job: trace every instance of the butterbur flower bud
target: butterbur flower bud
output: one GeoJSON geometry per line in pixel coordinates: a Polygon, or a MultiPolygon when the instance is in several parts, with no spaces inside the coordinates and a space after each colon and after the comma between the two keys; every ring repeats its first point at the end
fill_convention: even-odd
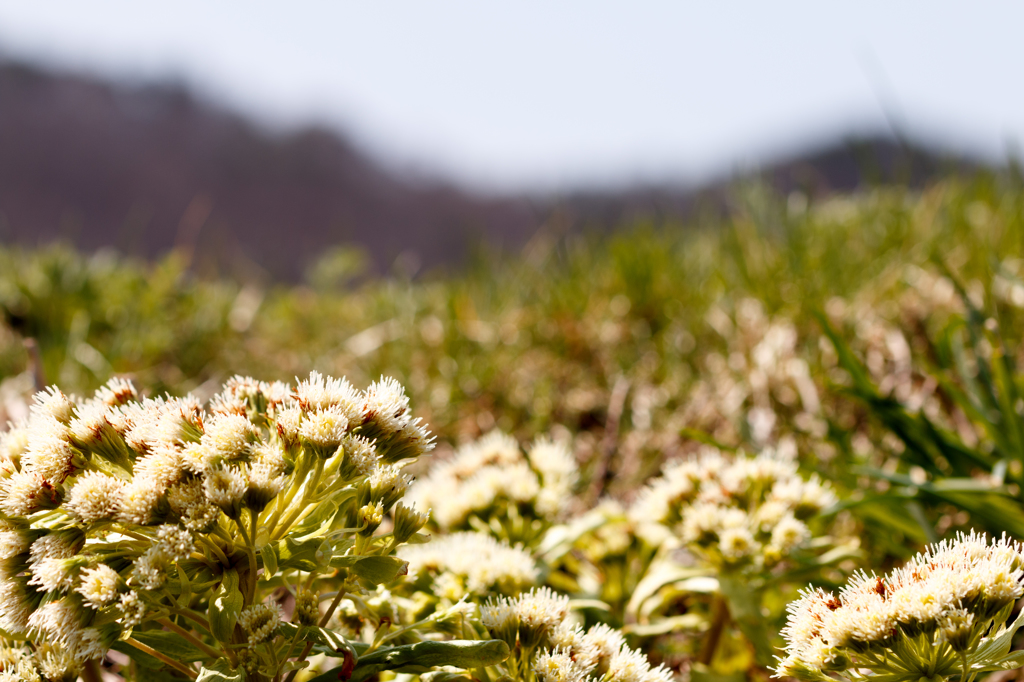
{"type": "Polygon", "coordinates": [[[144,619],[146,615],[147,609],[145,604],[137,592],[133,590],[120,596],[117,608],[121,615],[123,624],[127,627],[134,627],[140,624],[144,619]]]}
{"type": "Polygon", "coordinates": [[[489,600],[479,608],[481,621],[493,638],[504,641],[513,651],[516,645],[519,626],[519,620],[514,601],[506,597],[502,597],[495,600],[489,600]]]}
{"type": "Polygon", "coordinates": [[[342,444],[349,427],[348,417],[338,408],[326,408],[307,415],[303,420],[299,429],[300,438],[303,445],[321,459],[327,459],[334,455],[342,444]]]}
{"type": "Polygon", "coordinates": [[[109,422],[107,415],[110,409],[106,404],[94,400],[79,406],[75,412],[75,418],[69,423],[69,436],[72,443],[78,448],[94,452],[109,461],[126,470],[130,470],[130,455],[125,441],[109,422]]]}
{"type": "Polygon", "coordinates": [[[16,426],[11,425],[8,431],[0,435],[0,460],[5,459],[13,463],[16,467],[20,465],[20,458],[28,450],[29,444],[29,430],[26,424],[23,422],[16,426]]]}
{"type": "Polygon", "coordinates": [[[238,459],[246,453],[248,445],[255,440],[255,432],[252,424],[246,417],[235,414],[219,415],[205,424],[205,432],[200,442],[214,451],[222,458],[228,460],[238,459]]]}
{"type": "Polygon", "coordinates": [[[376,504],[372,503],[363,506],[359,511],[360,524],[361,528],[359,534],[364,537],[370,537],[380,525],[383,520],[384,514],[384,509],[382,503],[378,502],[376,504]]]}
{"type": "Polygon", "coordinates": [[[427,514],[416,510],[414,506],[407,506],[402,503],[398,503],[394,508],[392,512],[394,521],[394,529],[393,531],[395,542],[399,543],[403,543],[407,541],[426,525],[428,518],[427,514]]]}
{"type": "Polygon", "coordinates": [[[949,644],[953,650],[959,653],[966,652],[970,648],[974,627],[974,615],[963,609],[956,609],[950,611],[941,618],[939,623],[943,637],[949,644]]]}
{"type": "Polygon", "coordinates": [[[120,508],[121,502],[121,494],[125,482],[97,471],[89,471],[78,476],[69,494],[65,506],[75,517],[84,522],[91,523],[102,520],[115,518],[120,508]]]}
{"type": "Polygon", "coordinates": [[[94,567],[82,570],[80,574],[80,582],[77,592],[81,594],[87,604],[96,610],[102,608],[113,602],[118,597],[118,586],[120,581],[118,573],[106,564],[100,564],[94,567]]]}
{"type": "Polygon", "coordinates": [[[227,467],[221,467],[210,470],[207,474],[204,483],[204,491],[208,500],[213,504],[219,507],[229,518],[237,519],[241,512],[243,495],[245,494],[247,487],[245,479],[237,470],[227,467]]]}
{"type": "Polygon", "coordinates": [[[63,394],[55,384],[34,395],[31,410],[34,415],[49,416],[64,424],[68,423],[72,416],[74,408],[74,399],[63,394]]]}
{"type": "Polygon", "coordinates": [[[241,649],[237,651],[238,668],[244,671],[249,675],[253,676],[257,675],[261,661],[257,653],[250,649],[241,649]]]}
{"type": "Polygon", "coordinates": [[[220,509],[208,501],[205,494],[203,480],[197,478],[174,485],[168,492],[168,502],[172,511],[179,516],[182,524],[188,529],[195,532],[208,532],[216,522],[220,513],[220,509]]]}
{"type": "Polygon", "coordinates": [[[88,558],[80,556],[73,556],[68,558],[47,557],[34,564],[31,569],[32,577],[29,581],[29,585],[37,585],[47,592],[65,591],[73,587],[78,571],[88,564],[88,558]]]}
{"type": "Polygon", "coordinates": [[[19,472],[14,474],[0,483],[0,510],[11,516],[27,516],[37,511],[57,508],[61,503],[62,497],[59,491],[48,481],[35,474],[26,472],[19,472]]]}
{"type": "Polygon", "coordinates": [[[300,432],[299,432],[303,414],[301,409],[294,407],[284,408],[277,416],[276,423],[277,435],[285,449],[294,457],[294,451],[299,447],[300,432]]]}
{"type": "Polygon", "coordinates": [[[434,438],[422,423],[421,419],[417,418],[405,424],[398,432],[386,439],[386,446],[383,451],[382,460],[388,463],[392,463],[408,459],[415,459],[431,451],[434,447],[434,438]]]}
{"type": "Polygon", "coordinates": [[[158,547],[151,547],[134,562],[133,573],[133,585],[137,585],[147,590],[152,590],[160,588],[168,578],[168,571],[172,563],[172,557],[158,547]]]}
{"type": "Polygon", "coordinates": [[[292,619],[297,625],[304,626],[313,626],[317,625],[320,619],[319,602],[317,595],[307,590],[302,590],[295,596],[295,605],[292,619]]]}
{"type": "Polygon", "coordinates": [[[412,480],[401,472],[401,466],[396,464],[377,466],[368,478],[370,500],[381,502],[385,511],[390,509],[397,501],[403,497],[412,480]]]}
{"type": "Polygon", "coordinates": [[[189,531],[170,524],[166,524],[157,528],[157,543],[155,547],[165,553],[175,561],[179,561],[189,556],[194,548],[194,539],[189,531]]]}
{"type": "Polygon", "coordinates": [[[553,592],[550,588],[533,588],[529,593],[520,596],[516,606],[516,610],[519,620],[518,634],[520,643],[524,648],[529,649],[542,645],[547,639],[550,630],[566,617],[569,607],[569,597],[562,597],[553,592]]]}
{"type": "Polygon", "coordinates": [[[343,442],[344,458],[340,464],[338,473],[341,478],[348,480],[371,474],[377,468],[380,458],[372,441],[360,436],[349,435],[343,442]]]}
{"type": "Polygon", "coordinates": [[[251,605],[242,610],[238,617],[238,623],[247,636],[250,646],[267,641],[272,638],[279,628],[283,615],[280,606],[276,603],[272,602],[251,605]]]}
{"type": "Polygon", "coordinates": [[[247,487],[244,498],[246,506],[258,515],[269,503],[283,488],[285,484],[284,476],[275,475],[273,468],[266,463],[258,462],[248,467],[247,476],[247,487]]]}
{"type": "Polygon", "coordinates": [[[541,682],[585,682],[590,678],[589,670],[573,657],[569,651],[557,649],[552,651],[544,651],[537,658],[533,666],[534,671],[541,682]]]}
{"type": "Polygon", "coordinates": [[[379,381],[375,382],[368,387],[365,393],[365,409],[363,417],[363,429],[370,438],[385,438],[399,432],[410,421],[409,408],[409,401],[401,384],[392,378],[382,377],[379,381]]]}
{"type": "Polygon", "coordinates": [[[131,380],[117,377],[113,377],[106,384],[96,391],[94,398],[100,402],[107,406],[112,407],[124,404],[130,401],[138,399],[138,394],[131,380]]]}

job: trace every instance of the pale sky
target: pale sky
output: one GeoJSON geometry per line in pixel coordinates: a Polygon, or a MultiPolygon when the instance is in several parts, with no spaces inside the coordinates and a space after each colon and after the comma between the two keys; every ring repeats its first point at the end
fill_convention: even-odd
{"type": "Polygon", "coordinates": [[[1000,160],[1024,137],[1024,2],[724,2],[560,0],[381,0],[356,2],[179,0],[171,4],[113,0],[0,1],[0,52],[59,66],[137,80],[177,77],[193,85],[202,95],[278,128],[316,122],[348,132],[366,149],[393,164],[433,171],[479,188],[515,190],[640,181],[696,181],[744,167],[843,132],[886,128],[885,109],[909,134],[1000,160]]]}

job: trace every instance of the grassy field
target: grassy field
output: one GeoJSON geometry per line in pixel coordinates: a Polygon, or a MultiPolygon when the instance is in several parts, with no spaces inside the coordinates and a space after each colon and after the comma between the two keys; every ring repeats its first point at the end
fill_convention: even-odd
{"type": "MultiPolygon", "coordinates": [[[[674,461],[688,459],[709,444],[724,453],[793,452],[803,475],[819,475],[839,496],[813,530],[850,550],[808,572],[794,571],[765,594],[765,636],[775,645],[785,603],[805,581],[837,586],[856,568],[886,570],[935,540],[969,529],[1024,538],[1024,379],[1018,369],[1024,354],[1024,190],[1019,179],[1006,174],[940,182],[920,192],[892,186],[808,203],[803,195],[779,196],[758,185],[735,189],[728,218],[630,225],[611,235],[538,233],[521,253],[484,255],[462,273],[346,283],[316,275],[306,285],[260,285],[195,279],[181,253],[149,265],[108,254],[82,255],[63,248],[0,251],[0,307],[7,313],[0,334],[0,416],[21,419],[39,380],[84,395],[118,374],[153,393],[210,397],[235,373],[292,382],[315,370],[365,386],[383,375],[396,377],[439,441],[434,460],[449,458],[454,448],[499,428],[524,443],[545,435],[567,444],[580,472],[565,517],[581,517],[603,499],[629,506],[645,483],[674,461]]],[[[652,657],[695,675],[764,675],[758,639],[735,613],[736,637],[711,646],[693,633],[714,630],[714,604],[689,603],[677,594],[649,613],[586,611],[588,622],[608,618],[631,631],[652,657]],[[644,621],[692,613],[704,619],[698,624],[643,628],[644,621]]],[[[566,557],[551,562],[551,585],[583,591],[578,568],[566,557]]],[[[612,607],[624,595],[599,594],[612,607]]]]}

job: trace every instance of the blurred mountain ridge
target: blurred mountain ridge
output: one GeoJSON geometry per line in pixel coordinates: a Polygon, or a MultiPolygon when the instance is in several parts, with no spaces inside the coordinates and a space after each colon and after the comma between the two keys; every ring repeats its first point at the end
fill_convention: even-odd
{"type": "MultiPolygon", "coordinates": [[[[32,245],[63,239],[86,251],[109,246],[144,257],[154,257],[176,247],[191,253],[197,268],[274,279],[297,280],[312,262],[336,245],[354,245],[370,254],[376,271],[386,271],[397,259],[413,269],[460,265],[478,244],[516,249],[553,220],[567,229],[608,229],[641,218],[667,219],[691,217],[700,206],[725,211],[732,177],[700,187],[669,185],[624,187],[614,191],[579,191],[550,195],[481,196],[439,179],[405,177],[381,165],[340,133],[315,126],[281,135],[265,131],[241,116],[196,98],[181,84],[124,85],[81,74],[51,72],[22,62],[0,63],[0,241],[32,245]]],[[[768,165],[755,175],[784,193],[799,190],[812,195],[849,190],[871,183],[903,182],[919,185],[944,174],[978,168],[978,163],[884,136],[844,141],[768,165]]]]}

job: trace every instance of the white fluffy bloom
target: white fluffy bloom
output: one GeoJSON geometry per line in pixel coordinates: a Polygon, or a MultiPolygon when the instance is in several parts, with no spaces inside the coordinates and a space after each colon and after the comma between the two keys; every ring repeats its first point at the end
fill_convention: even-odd
{"type": "Polygon", "coordinates": [[[165,553],[174,561],[179,561],[186,558],[192,553],[194,546],[194,541],[191,533],[187,530],[171,524],[163,524],[156,531],[156,548],[165,553]]]}
{"type": "Polygon", "coordinates": [[[132,481],[124,485],[121,490],[120,503],[117,518],[122,522],[146,525],[152,521],[159,500],[164,491],[163,486],[147,477],[136,475],[132,481]]]}
{"type": "Polygon", "coordinates": [[[149,454],[137,460],[134,465],[134,475],[135,479],[144,478],[157,484],[160,488],[164,489],[180,480],[186,470],[181,451],[177,446],[162,442],[152,444],[149,454]]]}
{"type": "Polygon", "coordinates": [[[89,471],[78,476],[69,494],[64,506],[71,514],[81,521],[89,523],[101,520],[114,518],[120,509],[123,481],[97,471],[89,471]]]}
{"type": "Polygon", "coordinates": [[[72,460],[76,452],[69,439],[68,428],[64,423],[51,416],[36,416],[30,422],[30,432],[28,449],[21,457],[23,471],[36,474],[47,481],[58,483],[68,476],[72,468],[72,460]]]}
{"type": "Polygon", "coordinates": [[[314,448],[318,450],[321,457],[330,457],[343,442],[350,425],[349,418],[341,409],[329,407],[307,414],[299,428],[299,435],[314,448]]]}
{"type": "Polygon", "coordinates": [[[146,607],[144,602],[140,598],[138,593],[134,591],[130,591],[121,595],[118,604],[118,609],[121,613],[121,622],[126,627],[133,627],[141,623],[146,614],[146,607]]]}
{"type": "Polygon", "coordinates": [[[36,474],[25,472],[18,472],[0,482],[0,510],[11,516],[27,516],[40,509],[55,507],[60,495],[49,482],[36,474]]]}
{"type": "Polygon", "coordinates": [[[23,553],[28,552],[33,537],[30,532],[13,528],[0,530],[0,559],[9,559],[23,553]]]}
{"type": "Polygon", "coordinates": [[[179,516],[183,525],[191,531],[206,531],[216,522],[221,510],[207,499],[204,489],[204,480],[195,478],[177,484],[169,489],[167,497],[169,505],[172,511],[179,516]]]}
{"type": "Polygon", "coordinates": [[[410,421],[409,406],[409,400],[402,385],[394,379],[389,377],[382,377],[379,381],[372,383],[365,392],[365,403],[363,420],[374,422],[384,434],[391,434],[399,432],[410,421]]]}
{"type": "Polygon", "coordinates": [[[250,645],[258,644],[269,640],[276,632],[283,618],[283,613],[279,605],[275,602],[250,605],[242,610],[238,617],[238,623],[247,636],[250,645]]]}
{"type": "Polygon", "coordinates": [[[130,401],[137,400],[138,396],[137,392],[131,380],[117,377],[112,377],[106,384],[96,391],[95,395],[95,399],[110,407],[121,405],[130,401]]]}
{"type": "Polygon", "coordinates": [[[437,465],[409,490],[409,497],[422,507],[431,509],[434,521],[443,529],[464,529],[470,526],[468,518],[475,515],[486,518],[491,515],[504,513],[503,505],[510,503],[531,507],[538,518],[552,522],[565,512],[577,477],[575,461],[564,446],[542,438],[533,445],[528,456],[523,453],[515,439],[499,431],[493,431],[479,440],[462,446],[452,458],[437,465]]]}
{"type": "Polygon", "coordinates": [[[22,455],[28,450],[29,442],[30,430],[25,422],[20,422],[17,424],[9,424],[6,432],[0,433],[0,460],[15,462],[19,461],[22,455]]]}
{"type": "Polygon", "coordinates": [[[31,411],[33,417],[42,417],[51,418],[65,424],[71,419],[75,404],[75,399],[64,394],[55,386],[50,386],[34,395],[31,411]]]}
{"type": "Polygon", "coordinates": [[[543,682],[588,682],[590,670],[578,662],[569,651],[562,649],[556,649],[552,651],[545,650],[538,655],[534,663],[533,668],[539,679],[543,682]]]}
{"type": "Polygon", "coordinates": [[[505,597],[491,600],[480,606],[480,618],[482,624],[494,633],[510,628],[514,631],[518,624],[518,618],[515,601],[505,597]]]}
{"type": "Polygon", "coordinates": [[[344,378],[334,378],[326,377],[313,370],[308,379],[297,384],[295,392],[298,403],[302,410],[308,412],[321,411],[334,408],[346,418],[346,423],[361,421],[364,399],[360,392],[356,389],[344,378]]]}
{"type": "Polygon", "coordinates": [[[49,602],[34,611],[28,619],[29,631],[45,636],[51,641],[65,646],[76,641],[81,636],[82,627],[81,623],[82,613],[78,606],[69,598],[64,598],[49,602]]]}
{"type": "MultiPolygon", "coordinates": [[[[488,535],[474,532],[461,532],[435,539],[426,544],[401,546],[398,553],[401,558],[409,562],[409,573],[414,574],[426,571],[436,575],[448,573],[459,577],[469,593],[482,596],[494,591],[514,593],[536,583],[539,569],[530,555],[520,547],[512,547],[488,535]]],[[[457,599],[464,595],[453,595],[457,599]]]]}
{"type": "Polygon", "coordinates": [[[567,616],[569,608],[569,598],[559,595],[547,587],[532,588],[528,593],[521,595],[517,603],[516,609],[520,622],[525,625],[545,631],[556,626],[567,616]]]}
{"type": "Polygon", "coordinates": [[[202,443],[218,455],[226,459],[237,459],[245,453],[249,444],[255,436],[252,423],[244,416],[236,414],[220,414],[205,423],[205,432],[202,438],[202,443]]]}
{"type": "Polygon", "coordinates": [[[208,472],[204,481],[204,491],[207,499],[213,504],[219,507],[230,516],[234,516],[237,512],[246,489],[246,481],[243,475],[235,469],[230,467],[219,467],[208,472]]]}
{"type": "Polygon", "coordinates": [[[815,477],[803,480],[791,455],[774,450],[765,450],[755,457],[738,456],[729,460],[714,448],[705,448],[696,458],[671,465],[662,476],[649,484],[640,494],[629,514],[645,540],[656,545],[674,537],[694,549],[713,564],[735,568],[741,564],[753,572],[772,567],[810,540],[810,531],[803,521],[833,503],[836,496],[815,477]]]}
{"type": "MultiPolygon", "coordinates": [[[[777,672],[809,677],[819,674],[840,655],[856,660],[860,652],[873,645],[884,646],[892,652],[916,652],[927,657],[942,651],[939,640],[924,648],[902,646],[899,639],[905,637],[915,641],[923,632],[935,637],[954,637],[959,642],[978,641],[964,631],[977,623],[988,629],[988,618],[1024,595],[1021,545],[1005,538],[992,544],[983,536],[972,533],[933,546],[903,567],[883,577],[861,573],[854,575],[837,597],[820,590],[803,592],[800,599],[790,604],[788,621],[783,633],[787,643],[787,657],[780,664],[777,672]]],[[[856,665],[871,668],[876,664],[861,658],[856,665]]]]}
{"type": "Polygon", "coordinates": [[[95,609],[99,609],[112,603],[118,596],[119,577],[117,572],[106,564],[99,564],[95,567],[82,570],[80,574],[80,584],[76,591],[83,597],[86,603],[95,609]]]}
{"type": "Polygon", "coordinates": [[[134,583],[148,590],[157,589],[163,585],[168,576],[168,569],[171,563],[171,557],[159,547],[153,546],[135,560],[133,570],[134,583]]]}

